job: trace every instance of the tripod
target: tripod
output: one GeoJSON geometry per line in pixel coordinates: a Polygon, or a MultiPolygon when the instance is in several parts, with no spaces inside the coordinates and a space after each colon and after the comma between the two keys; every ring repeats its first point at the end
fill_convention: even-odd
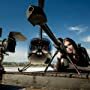
{"type": "MultiPolygon", "coordinates": [[[[59,49],[61,48],[57,49],[52,58],[49,62],[47,66],[48,67],[46,67],[44,72],[46,72],[48,68],[51,64],[51,62],[52,62],[54,58],[58,53],[59,51],[61,54],[61,49],[59,49]]],[[[68,55],[68,54],[64,52],[66,56],[66,57],[73,66],[76,71],[78,74],[79,76],[80,74],[80,73],[77,67],[76,66],[72,61],[68,55]]]]}

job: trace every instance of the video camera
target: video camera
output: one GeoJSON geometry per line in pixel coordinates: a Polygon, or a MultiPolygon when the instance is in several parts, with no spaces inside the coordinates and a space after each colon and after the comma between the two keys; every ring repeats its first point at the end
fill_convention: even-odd
{"type": "Polygon", "coordinates": [[[26,40],[26,37],[19,32],[10,32],[8,36],[9,37],[0,41],[0,53],[10,52],[13,53],[15,52],[16,42],[16,40],[22,41],[26,40]]]}
{"type": "Polygon", "coordinates": [[[1,45],[0,45],[3,49],[4,54],[6,52],[10,52],[14,53],[15,51],[16,44],[16,40],[13,35],[12,32],[10,32],[8,38],[7,39],[3,39],[1,42],[1,45]]]}

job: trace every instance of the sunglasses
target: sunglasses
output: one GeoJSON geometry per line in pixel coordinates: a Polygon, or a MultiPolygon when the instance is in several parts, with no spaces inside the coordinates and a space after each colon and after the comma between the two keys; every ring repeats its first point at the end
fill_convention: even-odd
{"type": "Polygon", "coordinates": [[[64,46],[66,48],[71,45],[73,44],[69,43],[68,45],[64,46]]]}

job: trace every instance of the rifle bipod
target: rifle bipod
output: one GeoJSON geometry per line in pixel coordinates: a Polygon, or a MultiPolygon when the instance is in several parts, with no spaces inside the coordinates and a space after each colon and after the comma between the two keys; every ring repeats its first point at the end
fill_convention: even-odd
{"type": "MultiPolygon", "coordinates": [[[[80,74],[80,73],[77,67],[72,61],[68,55],[67,53],[66,56],[70,63],[71,63],[78,74],[79,76],[80,74]]],[[[46,72],[48,68],[51,64],[51,63],[56,55],[59,54],[57,53],[61,51],[57,50],[54,54],[52,58],[45,69],[44,73],[45,72],[46,72]]]]}
{"type": "Polygon", "coordinates": [[[29,68],[31,65],[31,63],[28,64],[21,69],[19,67],[18,70],[20,72],[22,72],[29,68]]]}

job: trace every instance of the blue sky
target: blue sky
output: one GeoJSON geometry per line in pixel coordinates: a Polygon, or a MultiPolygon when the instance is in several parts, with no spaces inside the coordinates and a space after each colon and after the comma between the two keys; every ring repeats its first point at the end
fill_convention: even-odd
{"type": "MultiPolygon", "coordinates": [[[[73,39],[78,43],[81,43],[82,45],[82,46],[86,47],[89,53],[90,53],[90,18],[90,0],[45,0],[45,5],[44,10],[46,13],[47,18],[48,20],[47,24],[48,24],[51,30],[57,38],[58,37],[63,37],[61,38],[69,37],[73,39]]],[[[3,29],[2,39],[7,37],[10,31],[16,31],[23,32],[21,33],[27,37],[27,40],[24,42],[19,42],[18,40],[15,54],[10,54],[10,55],[5,57],[5,60],[8,59],[6,60],[10,59],[12,61],[27,61],[27,54],[29,41],[34,37],[38,36],[39,31],[39,27],[38,26],[34,27],[29,23],[26,16],[26,12],[29,5],[32,4],[37,5],[38,0],[0,0],[0,27],[4,28],[3,29]],[[15,57],[14,59],[12,58],[15,57]]]]}

